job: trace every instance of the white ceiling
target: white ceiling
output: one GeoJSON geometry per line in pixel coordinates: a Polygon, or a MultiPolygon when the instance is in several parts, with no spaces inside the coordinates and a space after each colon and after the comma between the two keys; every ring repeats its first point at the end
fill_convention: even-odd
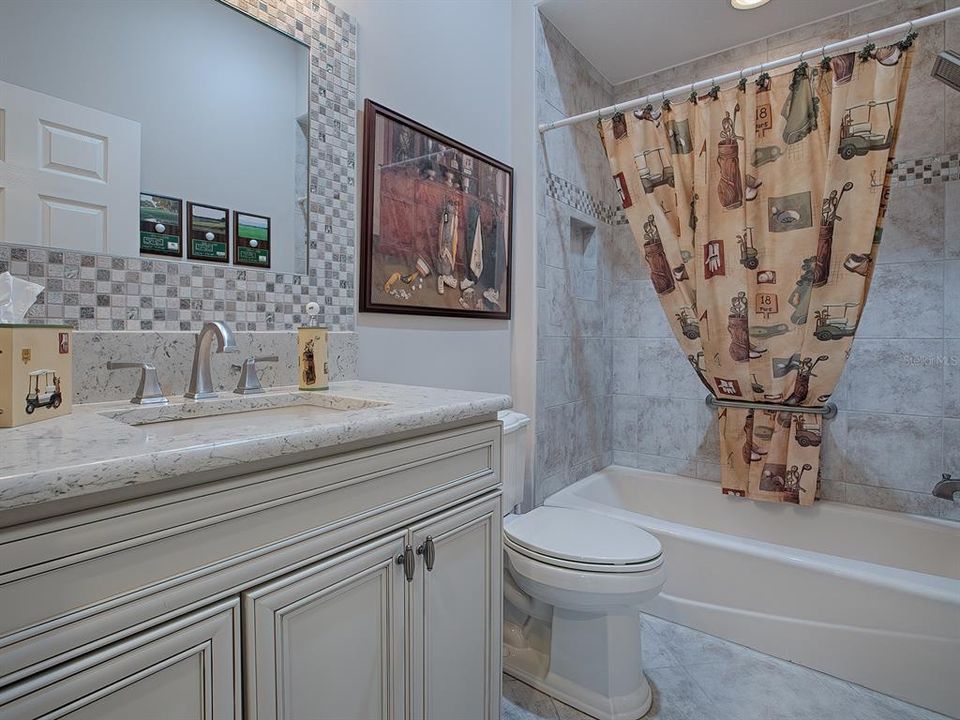
{"type": "Polygon", "coordinates": [[[539,7],[543,15],[613,84],[617,84],[853,9],[869,4],[871,0],[771,0],[766,6],[746,11],[732,9],[729,0],[543,0],[539,7]]]}

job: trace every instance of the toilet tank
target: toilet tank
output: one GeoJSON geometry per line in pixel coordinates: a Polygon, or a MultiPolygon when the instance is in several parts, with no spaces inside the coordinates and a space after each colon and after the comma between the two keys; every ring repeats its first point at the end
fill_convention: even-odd
{"type": "Polygon", "coordinates": [[[498,413],[498,419],[503,423],[502,457],[503,509],[504,514],[520,510],[524,502],[526,446],[526,429],[529,424],[529,418],[522,414],[507,410],[498,413]]]}

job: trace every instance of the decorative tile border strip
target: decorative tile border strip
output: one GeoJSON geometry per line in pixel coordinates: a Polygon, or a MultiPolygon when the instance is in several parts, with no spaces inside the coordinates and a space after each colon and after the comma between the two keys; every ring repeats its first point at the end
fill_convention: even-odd
{"type": "Polygon", "coordinates": [[[615,225],[618,212],[622,213],[622,209],[613,207],[606,203],[592,196],[589,192],[575,184],[557,175],[552,173],[547,176],[546,183],[546,195],[602,222],[615,225]]]}
{"type": "Polygon", "coordinates": [[[64,322],[82,330],[198,330],[204,321],[223,318],[245,331],[294,329],[300,322],[304,303],[314,299],[321,305],[324,323],[334,330],[352,330],[355,323],[354,267],[355,263],[356,153],[356,23],[327,0],[225,0],[228,4],[308,46],[311,65],[309,95],[309,176],[310,180],[308,274],[284,273],[181,261],[81,253],[0,243],[0,271],[9,270],[18,276],[43,284],[47,288],[29,312],[29,322],[64,322]]]}
{"type": "MultiPolygon", "coordinates": [[[[942,155],[897,161],[894,164],[893,186],[910,186],[960,180],[960,153],[947,153],[942,155]]],[[[592,196],[588,191],[561,177],[551,173],[546,180],[546,195],[602,222],[614,225],[629,224],[621,206],[614,207],[592,196]]]]}
{"type": "Polygon", "coordinates": [[[960,180],[960,153],[948,153],[943,155],[898,161],[894,162],[894,173],[893,184],[909,186],[960,180]]]}

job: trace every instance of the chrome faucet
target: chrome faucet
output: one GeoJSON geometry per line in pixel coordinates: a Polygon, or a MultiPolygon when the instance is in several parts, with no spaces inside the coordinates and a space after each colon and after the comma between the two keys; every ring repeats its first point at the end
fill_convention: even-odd
{"type": "Polygon", "coordinates": [[[225,323],[220,321],[212,321],[204,324],[196,339],[196,345],[191,376],[187,390],[184,394],[186,398],[197,399],[215,398],[219,395],[214,389],[211,377],[211,348],[215,335],[218,341],[217,352],[236,352],[237,348],[233,333],[225,323]]]}
{"type": "Polygon", "coordinates": [[[941,480],[935,486],[932,492],[936,497],[950,501],[954,500],[955,494],[960,492],[960,479],[953,479],[950,474],[944,473],[941,480]]]}

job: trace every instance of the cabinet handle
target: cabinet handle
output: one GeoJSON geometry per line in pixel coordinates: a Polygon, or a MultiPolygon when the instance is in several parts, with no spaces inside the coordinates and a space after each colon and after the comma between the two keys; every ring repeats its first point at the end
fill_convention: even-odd
{"type": "Polygon", "coordinates": [[[435,545],[432,536],[427,536],[425,540],[417,549],[417,554],[424,556],[426,568],[428,571],[432,571],[435,560],[435,545]]]}
{"type": "Polygon", "coordinates": [[[411,583],[413,581],[415,569],[415,562],[414,553],[412,547],[407,545],[402,553],[396,559],[397,564],[403,566],[406,580],[411,583]]]}

